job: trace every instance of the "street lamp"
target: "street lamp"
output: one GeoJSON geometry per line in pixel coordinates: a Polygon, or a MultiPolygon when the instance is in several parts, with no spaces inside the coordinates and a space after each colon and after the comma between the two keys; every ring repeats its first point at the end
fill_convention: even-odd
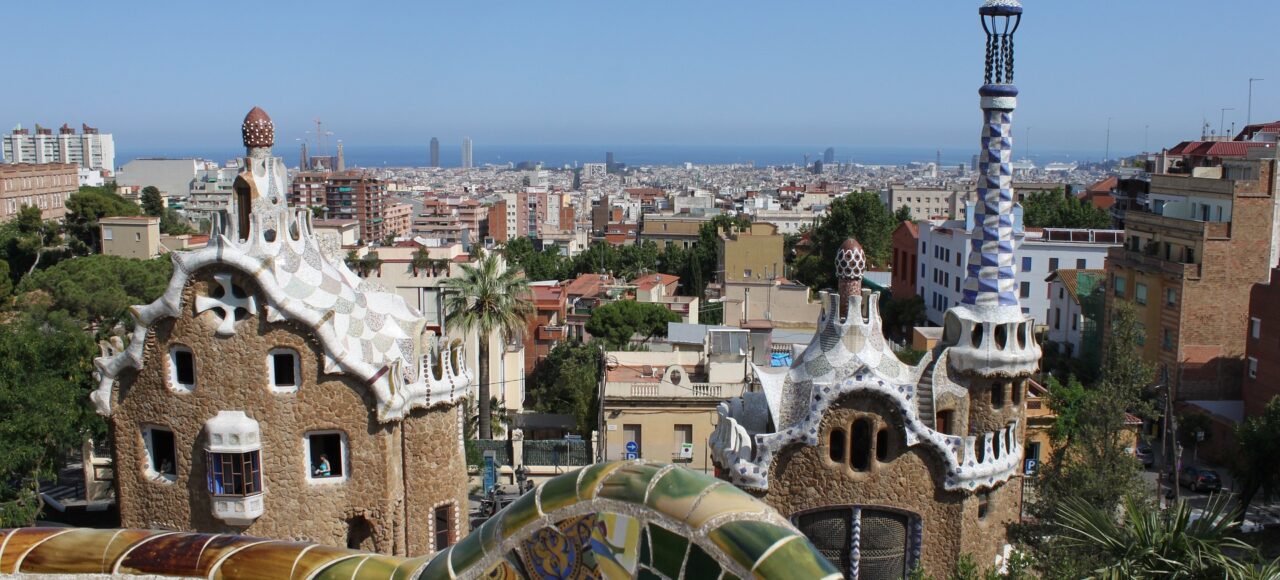
{"type": "Polygon", "coordinates": [[[1266,79],[1258,78],[1250,78],[1248,82],[1249,82],[1249,87],[1248,110],[1246,125],[1251,125],[1252,104],[1253,84],[1256,82],[1264,81],[1266,79]]]}
{"type": "Polygon", "coordinates": [[[1232,107],[1227,108],[1220,108],[1220,124],[1219,135],[1225,138],[1226,136],[1224,123],[1225,119],[1225,112],[1236,110],[1232,107]]]}

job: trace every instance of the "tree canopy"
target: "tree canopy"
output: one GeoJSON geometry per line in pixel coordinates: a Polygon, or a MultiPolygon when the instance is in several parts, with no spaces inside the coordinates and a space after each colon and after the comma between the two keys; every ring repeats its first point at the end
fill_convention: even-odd
{"type": "Polygon", "coordinates": [[[99,219],[103,217],[128,216],[138,216],[140,207],[116,194],[114,184],[103,187],[81,187],[78,192],[72,194],[66,202],[67,213],[65,220],[65,228],[75,251],[81,254],[96,254],[100,249],[99,219]]]}
{"type": "Polygon", "coordinates": [[[578,433],[587,439],[598,424],[598,388],[601,370],[599,345],[567,341],[556,345],[528,377],[528,394],[532,409],[537,412],[573,415],[576,421],[578,433]]]}
{"type": "Polygon", "coordinates": [[[126,312],[130,306],[149,303],[157,299],[164,292],[172,273],[172,261],[167,257],[145,260],[96,254],[63,261],[49,268],[37,271],[24,279],[17,289],[19,293],[42,291],[50,297],[52,310],[62,310],[92,326],[103,327],[108,330],[118,321],[127,320],[126,312]]]}
{"type": "Polygon", "coordinates": [[[591,317],[584,328],[593,336],[604,340],[609,349],[620,350],[627,349],[633,336],[638,334],[644,336],[642,342],[646,342],[655,336],[666,336],[668,322],[679,322],[681,318],[662,304],[637,302],[633,300],[618,300],[593,309],[591,317]]]}
{"type": "Polygon", "coordinates": [[[1238,449],[1230,471],[1242,488],[1240,499],[1240,517],[1259,494],[1265,501],[1280,493],[1280,447],[1280,396],[1268,402],[1262,415],[1248,418],[1236,427],[1236,437],[1238,449]]]}
{"type": "Polygon", "coordinates": [[[142,188],[140,198],[141,204],[144,215],[158,217],[163,215],[165,210],[165,204],[160,191],[154,186],[148,186],[142,188]]]}
{"type": "Polygon", "coordinates": [[[0,324],[0,483],[0,527],[31,525],[42,507],[39,497],[39,480],[53,477],[61,466],[67,451],[80,446],[86,439],[105,432],[105,423],[91,408],[89,394],[94,387],[92,358],[98,353],[92,336],[82,330],[79,324],[64,313],[21,313],[0,324]]]}
{"type": "Polygon", "coordinates": [[[833,273],[836,253],[847,238],[855,238],[863,247],[870,265],[882,266],[888,264],[891,255],[893,231],[900,223],[882,202],[878,194],[874,192],[853,192],[833,201],[827,214],[810,230],[810,240],[814,249],[811,254],[797,260],[794,277],[812,288],[833,288],[835,284],[833,273]]]}
{"type": "Polygon", "coordinates": [[[1024,211],[1024,226],[1034,228],[1108,229],[1112,227],[1109,211],[1098,208],[1086,200],[1067,195],[1060,189],[1052,191],[1043,191],[1031,193],[1025,197],[1021,204],[1024,211]]]}

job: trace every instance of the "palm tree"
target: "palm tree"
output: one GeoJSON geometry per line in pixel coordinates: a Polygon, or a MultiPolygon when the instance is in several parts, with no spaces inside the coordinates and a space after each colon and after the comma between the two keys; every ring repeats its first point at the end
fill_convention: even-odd
{"type": "Polygon", "coordinates": [[[445,304],[448,314],[446,318],[447,328],[465,333],[475,332],[479,340],[479,376],[478,393],[479,415],[479,437],[486,440],[492,437],[491,418],[491,401],[488,371],[488,339],[496,332],[500,334],[504,348],[510,338],[524,331],[533,314],[533,305],[528,282],[518,270],[507,268],[495,255],[486,255],[474,264],[462,264],[459,276],[444,280],[441,286],[452,291],[446,296],[445,304]]]}
{"type": "Polygon", "coordinates": [[[1094,554],[1103,565],[1093,572],[1095,578],[1259,578],[1258,573],[1274,568],[1274,562],[1261,569],[1256,568],[1257,550],[1232,535],[1238,526],[1227,496],[1214,496],[1196,518],[1187,502],[1178,502],[1168,510],[1157,511],[1132,498],[1126,499],[1122,517],[1077,498],[1067,500],[1062,508],[1059,526],[1064,544],[1080,553],[1094,554]]]}

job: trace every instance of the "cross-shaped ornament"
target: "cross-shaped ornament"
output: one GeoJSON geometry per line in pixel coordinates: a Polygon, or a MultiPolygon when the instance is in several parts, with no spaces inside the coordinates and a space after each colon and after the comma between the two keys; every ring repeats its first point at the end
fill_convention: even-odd
{"type": "Polygon", "coordinates": [[[216,315],[220,317],[221,321],[215,332],[221,336],[230,336],[235,334],[234,324],[236,320],[237,311],[242,310],[249,314],[255,311],[257,306],[254,296],[248,295],[232,283],[230,273],[215,274],[214,279],[218,286],[211,291],[209,296],[197,296],[196,301],[196,313],[200,314],[213,309],[216,315]]]}

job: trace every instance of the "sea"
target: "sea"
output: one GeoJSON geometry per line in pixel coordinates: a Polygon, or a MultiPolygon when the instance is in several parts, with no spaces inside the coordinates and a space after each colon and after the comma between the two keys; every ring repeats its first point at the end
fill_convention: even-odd
{"type": "MultiPolygon", "coordinates": [[[[688,163],[699,165],[752,164],[759,167],[797,165],[820,160],[825,147],[799,146],[632,145],[615,147],[595,145],[486,145],[477,142],[473,147],[473,161],[476,166],[519,164],[523,162],[540,163],[547,168],[575,167],[585,163],[603,163],[607,152],[612,152],[615,162],[635,166],[678,166],[688,163]]],[[[386,167],[425,167],[429,165],[429,146],[365,145],[346,143],[343,148],[347,167],[381,168],[386,167]]],[[[907,165],[913,163],[930,163],[938,159],[939,150],[935,148],[859,147],[835,146],[836,163],[856,163],[866,165],[907,165]]],[[[242,150],[226,149],[162,147],[151,149],[118,147],[116,160],[118,167],[135,158],[197,158],[223,162],[244,155],[242,150]]],[[[1041,166],[1053,162],[1085,162],[1101,160],[1103,153],[1088,151],[1037,151],[1030,155],[1017,155],[1019,159],[1027,158],[1041,166]]],[[[942,166],[968,165],[978,150],[976,146],[970,149],[944,148],[940,150],[942,166]]],[[[461,163],[460,144],[441,143],[441,167],[459,167],[461,163]]],[[[291,166],[296,164],[300,151],[276,148],[276,152],[291,166]]],[[[313,150],[312,155],[322,154],[313,150]]]]}

